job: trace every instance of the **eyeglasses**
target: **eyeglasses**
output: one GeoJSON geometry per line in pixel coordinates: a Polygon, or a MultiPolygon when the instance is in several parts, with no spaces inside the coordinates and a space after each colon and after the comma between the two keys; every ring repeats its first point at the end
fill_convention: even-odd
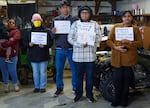
{"type": "Polygon", "coordinates": [[[82,11],[81,14],[88,14],[90,13],[86,11],[82,11]]]}

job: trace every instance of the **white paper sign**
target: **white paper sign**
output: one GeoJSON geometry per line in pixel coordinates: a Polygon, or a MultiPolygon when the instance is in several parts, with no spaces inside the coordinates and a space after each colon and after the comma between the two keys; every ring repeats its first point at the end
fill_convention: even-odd
{"type": "Polygon", "coordinates": [[[71,22],[69,21],[54,21],[54,26],[56,29],[56,34],[68,34],[70,30],[71,24],[71,22]]]}
{"type": "Polygon", "coordinates": [[[96,37],[95,28],[95,24],[94,23],[80,22],[78,23],[77,24],[77,29],[78,33],[77,42],[82,44],[86,44],[86,42],[89,46],[90,45],[94,46],[95,42],[95,35],[96,37]]]}
{"type": "Polygon", "coordinates": [[[38,44],[47,45],[47,33],[41,32],[31,32],[31,42],[35,43],[33,44],[38,44]]]}
{"type": "Polygon", "coordinates": [[[131,41],[135,40],[134,39],[133,27],[125,27],[121,28],[117,28],[115,29],[116,39],[118,41],[122,41],[120,40],[126,39],[131,41]]]}

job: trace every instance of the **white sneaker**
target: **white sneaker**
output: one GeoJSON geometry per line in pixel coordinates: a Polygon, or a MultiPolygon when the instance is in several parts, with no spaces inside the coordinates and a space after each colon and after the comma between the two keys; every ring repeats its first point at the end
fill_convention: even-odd
{"type": "Polygon", "coordinates": [[[15,92],[19,92],[20,90],[19,86],[16,84],[15,83],[14,88],[15,92]]]}
{"type": "Polygon", "coordinates": [[[4,84],[4,92],[7,93],[9,92],[9,84],[4,84]]]}

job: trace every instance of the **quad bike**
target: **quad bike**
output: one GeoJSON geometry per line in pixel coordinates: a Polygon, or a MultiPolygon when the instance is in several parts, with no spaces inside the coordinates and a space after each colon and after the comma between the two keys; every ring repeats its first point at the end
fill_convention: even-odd
{"type": "MultiPolygon", "coordinates": [[[[109,51],[103,51],[101,52],[97,52],[97,59],[95,64],[96,68],[95,66],[94,82],[94,86],[99,89],[102,95],[106,100],[111,101],[112,101],[112,97],[113,97],[115,93],[115,89],[112,78],[113,69],[110,64],[110,61],[111,55],[109,51]]],[[[150,87],[150,60],[150,52],[145,53],[143,52],[139,52],[138,57],[138,64],[136,66],[132,67],[133,73],[133,78],[130,85],[130,92],[134,89],[150,87]]]]}

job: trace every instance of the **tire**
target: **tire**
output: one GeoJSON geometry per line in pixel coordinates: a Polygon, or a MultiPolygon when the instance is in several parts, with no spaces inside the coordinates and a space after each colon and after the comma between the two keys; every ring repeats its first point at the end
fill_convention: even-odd
{"type": "Polygon", "coordinates": [[[105,100],[106,99],[108,101],[112,102],[114,94],[115,94],[115,89],[112,78],[112,72],[109,72],[105,74],[104,77],[101,78],[99,86],[99,89],[101,93],[105,100]]]}
{"type": "Polygon", "coordinates": [[[21,85],[27,85],[28,83],[28,79],[27,72],[29,72],[29,71],[26,67],[22,67],[18,72],[19,72],[18,75],[19,80],[21,85]]]}
{"type": "Polygon", "coordinates": [[[53,74],[53,80],[56,84],[56,70],[55,66],[52,70],[53,74]]]}

